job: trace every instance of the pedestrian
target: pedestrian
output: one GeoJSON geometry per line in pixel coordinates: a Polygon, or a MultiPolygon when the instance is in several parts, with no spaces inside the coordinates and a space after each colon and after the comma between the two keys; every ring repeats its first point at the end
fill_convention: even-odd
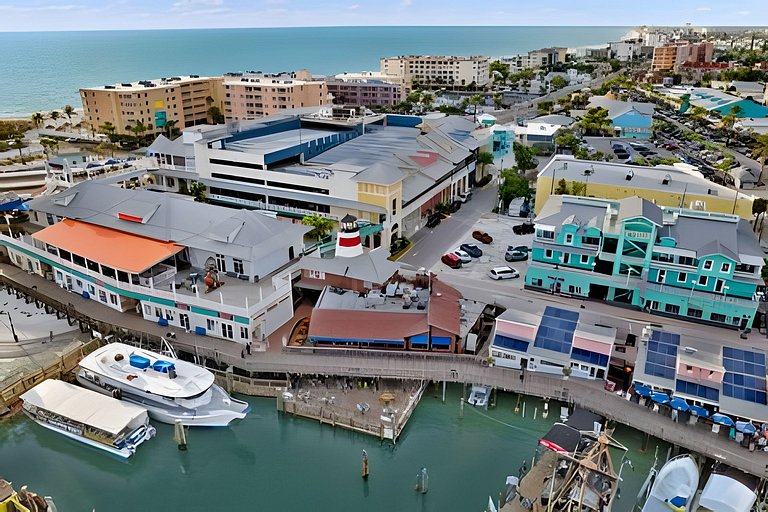
{"type": "Polygon", "coordinates": [[[246,345],[246,351],[248,355],[251,355],[251,344],[249,341],[246,345]]]}
{"type": "Polygon", "coordinates": [[[243,358],[244,360],[245,356],[245,351],[243,350],[241,350],[241,358],[243,358]]]}

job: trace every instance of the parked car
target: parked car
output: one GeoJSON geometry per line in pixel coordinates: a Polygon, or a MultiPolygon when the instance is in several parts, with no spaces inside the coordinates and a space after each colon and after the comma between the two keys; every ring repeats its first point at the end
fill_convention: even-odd
{"type": "Polygon", "coordinates": [[[524,261],[528,260],[528,251],[523,251],[515,250],[510,248],[506,251],[505,256],[505,260],[509,262],[520,261],[524,261]]]}
{"type": "Polygon", "coordinates": [[[489,270],[488,274],[491,278],[495,280],[513,279],[519,277],[519,272],[513,268],[509,266],[498,266],[500,267],[495,267],[489,270]]]}
{"type": "Polygon", "coordinates": [[[461,209],[462,201],[458,200],[456,200],[451,203],[450,208],[451,213],[454,213],[461,209]]]}
{"type": "Polygon", "coordinates": [[[466,252],[460,249],[461,248],[457,248],[452,251],[452,254],[454,254],[459,257],[462,263],[462,264],[469,263],[472,261],[472,257],[466,252]]]}
{"type": "Polygon", "coordinates": [[[535,232],[535,228],[533,222],[525,222],[519,225],[513,226],[513,233],[519,235],[531,234],[535,232]]]}
{"type": "Polygon", "coordinates": [[[121,163],[123,161],[116,159],[108,159],[104,164],[105,166],[112,165],[117,165],[121,163]]]}
{"type": "Polygon", "coordinates": [[[458,195],[458,200],[464,203],[468,202],[472,198],[472,194],[471,190],[466,192],[458,195]]]}
{"type": "Polygon", "coordinates": [[[614,150],[614,154],[618,160],[625,160],[629,159],[630,156],[628,152],[621,150],[614,150]]]}
{"type": "Polygon", "coordinates": [[[482,256],[483,252],[476,244],[472,243],[466,243],[460,245],[459,249],[470,255],[470,256],[474,258],[478,258],[482,256]]]}
{"type": "Polygon", "coordinates": [[[522,217],[528,217],[531,211],[531,208],[530,203],[527,199],[521,206],[519,210],[519,216],[522,217]]]}
{"type": "Polygon", "coordinates": [[[479,241],[484,244],[489,244],[493,242],[493,239],[488,233],[477,230],[472,233],[473,238],[479,241]]]}
{"type": "Polygon", "coordinates": [[[460,258],[455,254],[451,253],[447,253],[441,257],[441,261],[449,267],[455,269],[461,268],[462,262],[460,258]]]}
{"type": "Polygon", "coordinates": [[[507,250],[510,251],[512,250],[517,251],[528,253],[529,252],[529,248],[528,247],[523,245],[515,246],[509,245],[507,250]]]}
{"type": "Polygon", "coordinates": [[[427,228],[433,228],[440,224],[441,220],[441,215],[436,213],[429,216],[426,225],[427,228]]]}

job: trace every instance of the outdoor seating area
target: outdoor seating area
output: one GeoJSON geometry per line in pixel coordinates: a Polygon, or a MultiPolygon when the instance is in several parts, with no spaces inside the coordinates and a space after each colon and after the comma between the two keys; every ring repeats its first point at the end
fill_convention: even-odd
{"type": "Polygon", "coordinates": [[[757,425],[751,419],[734,417],[715,411],[713,407],[708,408],[689,403],[686,399],[670,394],[654,391],[652,388],[635,383],[627,394],[629,400],[647,408],[651,412],[667,417],[674,422],[688,424],[695,428],[708,428],[715,435],[726,437],[730,440],[736,442],[750,451],[760,450],[768,452],[768,422],[757,425]]]}

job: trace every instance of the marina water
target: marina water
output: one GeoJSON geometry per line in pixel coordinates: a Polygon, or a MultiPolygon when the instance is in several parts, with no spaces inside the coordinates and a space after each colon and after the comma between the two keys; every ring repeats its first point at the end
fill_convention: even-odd
{"type": "MultiPolygon", "coordinates": [[[[537,441],[559,417],[559,403],[552,402],[548,419],[542,419],[543,402],[526,397],[526,418],[513,414],[518,395],[499,393],[497,407],[484,411],[465,406],[463,418],[459,418],[459,400],[463,386],[449,385],[445,405],[438,390],[430,386],[395,447],[378,439],[278,413],[273,399],[249,399],[253,409],[245,419],[227,428],[190,429],[188,452],[179,451],[173,440],[173,426],[156,423],[158,436],[142,446],[128,463],[44,429],[22,416],[0,425],[0,476],[54,497],[60,511],[133,512],[137,510],[310,510],[322,512],[343,510],[444,512],[483,511],[489,495],[496,499],[507,475],[516,475],[524,459],[529,468],[537,441]],[[423,494],[414,491],[420,468],[429,469],[429,493],[423,494]],[[371,475],[366,482],[361,478],[362,450],[368,451],[371,475]]],[[[613,510],[619,512],[631,511],[638,491],[653,462],[654,439],[645,454],[639,451],[643,434],[620,426],[614,437],[627,446],[635,469],[624,468],[621,496],[613,510]]],[[[662,444],[658,453],[665,456],[667,447],[662,444]]],[[[621,463],[617,455],[614,460],[617,469],[621,463]]]]}
{"type": "Polygon", "coordinates": [[[629,27],[324,27],[320,28],[281,28],[65,32],[0,33],[2,72],[0,76],[0,117],[26,116],[34,112],[62,108],[66,103],[80,109],[79,88],[187,74],[212,75],[251,70],[273,73],[304,68],[320,75],[369,70],[378,71],[380,57],[408,54],[506,56],[550,46],[574,47],[604,44],[625,34],[629,27]]]}

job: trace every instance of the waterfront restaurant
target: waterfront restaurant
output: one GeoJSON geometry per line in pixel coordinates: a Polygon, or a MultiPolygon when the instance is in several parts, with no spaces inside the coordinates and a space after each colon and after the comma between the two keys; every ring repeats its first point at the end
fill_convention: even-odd
{"type": "Polygon", "coordinates": [[[643,330],[634,373],[634,387],[639,385],[682,398],[690,405],[702,406],[710,412],[719,412],[730,416],[762,422],[768,421],[768,393],[766,387],[766,351],[747,344],[742,346],[736,342],[731,342],[726,346],[693,336],[648,327],[643,330]]]}
{"type": "Polygon", "coordinates": [[[514,310],[507,310],[497,318],[491,336],[490,354],[494,359],[495,365],[509,368],[562,375],[565,368],[570,368],[572,376],[590,379],[605,380],[608,374],[608,368],[616,337],[617,328],[597,324],[591,321],[589,314],[568,309],[551,306],[547,306],[541,316],[514,310]]]}

